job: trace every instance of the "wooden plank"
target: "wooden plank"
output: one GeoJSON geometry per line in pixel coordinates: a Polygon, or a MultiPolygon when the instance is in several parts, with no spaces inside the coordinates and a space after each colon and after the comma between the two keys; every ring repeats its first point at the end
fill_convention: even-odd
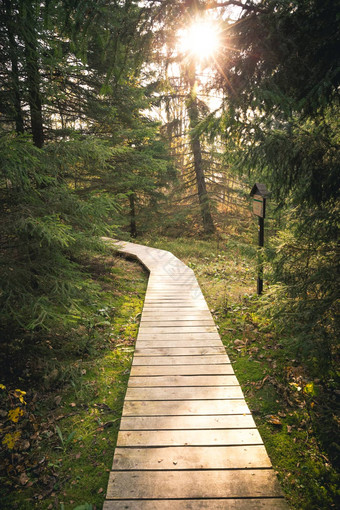
{"type": "Polygon", "coordinates": [[[141,349],[147,347],[184,347],[182,346],[191,347],[196,347],[215,346],[219,347],[223,345],[220,339],[214,339],[206,340],[202,339],[176,340],[169,340],[165,339],[165,340],[160,339],[156,340],[152,340],[138,339],[136,346],[141,349]]]}
{"type": "Polygon", "coordinates": [[[162,327],[163,321],[168,326],[199,326],[197,325],[216,326],[211,316],[207,315],[206,316],[194,315],[186,315],[182,316],[177,314],[173,314],[167,311],[165,315],[161,316],[157,314],[154,314],[147,317],[143,316],[141,318],[141,325],[152,327],[154,324],[158,327],[162,327]]]}
{"type": "Polygon", "coordinates": [[[166,321],[193,321],[202,320],[206,321],[208,320],[213,321],[211,314],[206,311],[201,311],[190,314],[186,312],[181,312],[173,313],[166,310],[164,313],[153,313],[147,312],[144,314],[142,314],[141,321],[148,322],[158,322],[163,320],[166,321]]]}
{"type": "Polygon", "coordinates": [[[128,387],[125,398],[125,400],[150,400],[160,401],[169,400],[205,400],[236,399],[243,399],[243,394],[241,388],[238,386],[220,386],[215,387],[150,387],[146,388],[140,387],[128,387]]]}
{"type": "Polygon", "coordinates": [[[140,366],[136,365],[132,365],[130,373],[131,376],[138,376],[149,375],[153,376],[162,375],[223,375],[234,374],[234,372],[231,364],[207,365],[168,365],[150,366],[146,365],[140,366]]]}
{"type": "Polygon", "coordinates": [[[203,356],[198,355],[196,356],[159,356],[161,357],[153,356],[144,357],[142,356],[135,356],[133,360],[133,365],[179,365],[183,364],[187,365],[194,364],[221,364],[230,363],[229,359],[226,354],[216,355],[211,355],[207,354],[203,356]]]}
{"type": "Polygon", "coordinates": [[[288,506],[283,498],[271,498],[261,499],[247,498],[229,499],[194,499],[186,500],[182,499],[146,500],[108,500],[104,503],[103,510],[288,510],[288,506]]]}
{"type": "Polygon", "coordinates": [[[257,429],[230,429],[228,430],[216,429],[214,430],[167,430],[151,431],[147,430],[141,431],[120,431],[117,440],[117,446],[126,447],[132,447],[141,446],[145,447],[162,446],[208,446],[214,445],[225,446],[232,445],[236,446],[262,444],[260,435],[257,429]]]}
{"type": "Polygon", "coordinates": [[[185,333],[190,333],[217,332],[216,326],[183,326],[175,327],[177,326],[163,328],[161,327],[148,327],[144,325],[139,329],[146,333],[151,333],[149,334],[155,333],[159,334],[166,333],[174,333],[178,334],[185,333]]]}
{"type": "MultiPolygon", "coordinates": [[[[189,307],[194,308],[199,311],[199,308],[202,308],[205,313],[211,313],[207,306],[205,300],[202,299],[184,298],[181,300],[177,299],[179,298],[163,297],[158,296],[152,300],[145,300],[143,305],[149,308],[153,308],[160,307],[162,311],[159,313],[164,313],[167,307],[184,309],[182,310],[178,310],[178,313],[182,313],[185,312],[185,308],[189,307]]],[[[152,310],[145,310],[146,313],[152,310]]]]}
{"type": "Polygon", "coordinates": [[[154,283],[149,283],[148,288],[148,292],[164,292],[171,291],[181,293],[183,290],[190,291],[196,290],[197,292],[201,292],[199,286],[193,280],[190,282],[185,281],[184,283],[178,282],[174,282],[154,283]]]}
{"type": "Polygon", "coordinates": [[[173,296],[177,296],[181,298],[188,296],[195,297],[195,296],[199,297],[203,296],[201,290],[196,286],[187,286],[184,281],[177,289],[166,289],[166,288],[154,290],[149,288],[147,291],[149,296],[158,296],[162,295],[173,296]]]}
{"type": "Polygon", "coordinates": [[[204,309],[209,310],[206,302],[203,296],[193,296],[187,297],[183,296],[183,297],[174,296],[154,297],[146,295],[144,300],[144,304],[151,306],[163,305],[162,306],[168,305],[175,306],[178,302],[178,308],[185,306],[194,306],[192,307],[204,306],[204,309]]]}
{"type": "Polygon", "coordinates": [[[198,415],[184,416],[135,416],[133,417],[123,416],[121,420],[120,430],[184,430],[219,429],[256,428],[255,422],[250,414],[215,415],[215,414],[203,416],[198,415]]]}
{"type": "Polygon", "coordinates": [[[180,284],[176,287],[169,287],[149,288],[147,289],[148,297],[160,296],[173,297],[177,297],[178,299],[182,299],[186,297],[190,297],[194,299],[198,298],[202,299],[203,296],[201,291],[198,286],[188,286],[184,283],[185,284],[180,284]]]}
{"type": "Polygon", "coordinates": [[[196,296],[184,297],[186,296],[180,297],[176,296],[156,297],[149,296],[146,294],[145,298],[144,303],[152,303],[156,304],[161,303],[169,303],[171,304],[175,302],[179,303],[181,305],[186,303],[190,304],[194,303],[198,303],[198,302],[206,304],[206,302],[202,294],[196,296]]]}
{"type": "Polygon", "coordinates": [[[204,300],[197,300],[191,299],[189,303],[185,305],[181,304],[177,305],[176,303],[167,303],[160,302],[161,297],[157,295],[157,303],[145,303],[143,311],[154,311],[159,308],[160,312],[170,309],[169,310],[181,312],[182,311],[186,311],[191,308],[193,311],[197,311],[201,310],[208,311],[209,309],[206,304],[204,300]]]}
{"type": "Polygon", "coordinates": [[[202,339],[206,340],[211,339],[217,339],[221,341],[219,336],[217,332],[213,333],[183,333],[179,335],[175,333],[147,333],[139,330],[138,336],[138,340],[142,339],[153,340],[191,340],[202,339]]]}
{"type": "MultiPolygon", "coordinates": [[[[181,311],[175,312],[171,312],[170,315],[166,307],[164,310],[160,310],[159,312],[155,312],[154,310],[149,310],[143,311],[142,316],[143,317],[169,317],[169,315],[176,317],[186,317],[191,315],[194,317],[211,318],[211,314],[209,310],[198,310],[195,308],[191,311],[185,310],[184,307],[181,311]]],[[[190,308],[194,308],[192,307],[187,307],[190,308]]]]}
{"type": "Polygon", "coordinates": [[[223,346],[215,346],[193,347],[158,347],[154,348],[150,347],[145,347],[141,348],[138,346],[135,350],[135,356],[169,356],[176,355],[174,356],[185,355],[189,356],[194,355],[217,354],[225,354],[225,350],[223,346]]]}
{"type": "Polygon", "coordinates": [[[179,446],[157,447],[149,448],[145,447],[137,448],[132,448],[116,447],[112,470],[162,470],[167,469],[171,470],[192,469],[234,469],[271,468],[271,462],[263,445],[249,445],[245,446],[187,446],[183,447],[179,446]]]}
{"type": "Polygon", "coordinates": [[[146,328],[165,328],[172,327],[170,328],[177,327],[175,328],[184,327],[203,327],[210,326],[215,327],[214,321],[211,319],[201,319],[197,318],[192,320],[186,320],[176,319],[166,320],[163,318],[155,318],[151,321],[145,321],[143,318],[140,323],[140,330],[146,328]]]}
{"type": "Polygon", "coordinates": [[[279,484],[272,469],[261,469],[255,470],[247,469],[245,470],[201,470],[179,471],[172,470],[156,471],[123,471],[111,472],[107,492],[108,499],[123,499],[127,498],[136,499],[152,498],[156,499],[168,497],[175,494],[177,498],[227,498],[250,497],[266,497],[281,496],[279,484]]]}
{"type": "Polygon", "coordinates": [[[247,414],[250,412],[245,400],[227,400],[192,400],[172,401],[125,401],[123,409],[123,416],[164,416],[179,415],[183,416],[198,415],[239,414],[247,414]]]}
{"type": "Polygon", "coordinates": [[[136,377],[130,376],[129,383],[129,388],[136,387],[165,387],[182,386],[186,387],[205,386],[209,387],[214,386],[228,386],[233,385],[238,386],[238,380],[234,375],[212,376],[187,376],[170,376],[136,377]]]}
{"type": "Polygon", "coordinates": [[[189,297],[191,298],[185,297],[181,298],[172,296],[160,297],[150,297],[145,297],[144,304],[149,305],[156,305],[160,304],[173,306],[178,304],[178,307],[186,306],[190,306],[205,305],[206,307],[206,303],[203,297],[198,298],[194,297],[189,297]]]}

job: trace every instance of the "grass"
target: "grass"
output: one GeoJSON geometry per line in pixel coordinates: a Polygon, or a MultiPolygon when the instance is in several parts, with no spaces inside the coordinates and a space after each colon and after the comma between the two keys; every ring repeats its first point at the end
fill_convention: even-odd
{"type": "Polygon", "coordinates": [[[74,509],[87,503],[89,510],[102,508],[114,451],[139,321],[148,276],[138,264],[117,256],[96,256],[84,262],[84,266],[99,287],[100,292],[74,326],[42,336],[39,343],[26,352],[26,363],[18,371],[19,377],[11,379],[1,393],[3,431],[12,434],[19,431],[22,435],[12,450],[4,448],[2,452],[1,492],[2,508],[26,510],[39,509],[74,509]],[[7,419],[7,410],[19,407],[24,413],[16,424],[7,419]],[[25,403],[20,403],[14,393],[16,387],[26,392],[25,403]]]}

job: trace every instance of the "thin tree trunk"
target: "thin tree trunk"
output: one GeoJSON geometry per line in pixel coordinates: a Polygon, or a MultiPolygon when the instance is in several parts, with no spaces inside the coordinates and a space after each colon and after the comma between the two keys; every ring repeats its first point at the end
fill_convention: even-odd
{"type": "Polygon", "coordinates": [[[24,131],[23,115],[22,115],[20,91],[19,73],[17,52],[18,50],[15,37],[13,14],[10,0],[4,0],[6,23],[9,46],[9,54],[11,62],[12,95],[12,98],[14,110],[14,118],[17,133],[23,133],[24,131]]]}
{"type": "Polygon", "coordinates": [[[25,47],[25,53],[27,80],[30,112],[31,116],[31,126],[34,144],[39,148],[43,147],[44,139],[41,96],[40,89],[40,82],[38,56],[36,30],[35,31],[36,21],[33,11],[35,6],[30,2],[23,2],[22,5],[21,20],[23,24],[22,34],[25,47]]]}
{"type": "Polygon", "coordinates": [[[135,195],[136,194],[133,193],[129,194],[130,212],[130,233],[133,238],[137,238],[136,218],[135,207],[135,195]]]}
{"type": "Polygon", "coordinates": [[[193,130],[198,123],[199,117],[196,89],[196,80],[194,63],[191,63],[188,74],[190,93],[187,103],[187,109],[189,118],[190,136],[190,142],[194,160],[194,167],[196,178],[197,189],[201,213],[204,232],[206,234],[210,234],[214,233],[215,229],[212,217],[209,197],[207,192],[202,159],[202,153],[199,135],[193,134],[193,130]]]}

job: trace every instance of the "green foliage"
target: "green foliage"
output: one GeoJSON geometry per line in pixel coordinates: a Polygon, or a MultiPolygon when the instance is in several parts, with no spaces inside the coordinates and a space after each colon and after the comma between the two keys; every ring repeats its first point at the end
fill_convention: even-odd
{"type": "Polygon", "coordinates": [[[81,252],[99,244],[98,236],[112,232],[112,219],[117,213],[117,207],[114,199],[104,193],[89,193],[84,196],[71,189],[68,181],[76,167],[81,174],[89,167],[89,153],[92,157],[91,163],[95,168],[97,160],[102,167],[104,162],[97,159],[95,151],[78,152],[77,161],[59,157],[59,152],[69,152],[69,142],[59,142],[48,145],[43,149],[37,149],[26,137],[16,137],[3,135],[0,139],[1,176],[0,195],[2,206],[2,237],[0,254],[1,260],[1,326],[11,335],[20,328],[31,330],[43,327],[51,327],[53,321],[67,319],[86,299],[86,282],[83,274],[75,260],[81,252]],[[81,157],[86,154],[85,162],[81,157]]]}
{"type": "Polygon", "coordinates": [[[300,210],[293,210],[286,216],[290,228],[279,232],[276,241],[276,253],[272,261],[274,282],[281,282],[274,285],[265,298],[277,327],[291,335],[291,341],[295,348],[296,356],[307,363],[312,374],[327,381],[329,375],[335,373],[338,357],[337,331],[339,330],[339,285],[335,270],[338,262],[336,234],[339,212],[337,207],[331,203],[310,211],[306,218],[302,218],[300,210]]]}
{"type": "Polygon", "coordinates": [[[274,249],[269,254],[272,288],[267,300],[275,325],[288,333],[299,359],[303,361],[311,372],[326,380],[333,372],[338,360],[336,340],[339,326],[337,262],[336,247],[338,236],[340,174],[338,157],[339,143],[339,105],[336,91],[339,83],[339,68],[336,47],[340,42],[336,11],[338,2],[306,0],[295,2],[273,1],[250,3],[250,9],[243,12],[239,22],[230,28],[230,41],[235,51],[229,48],[224,63],[225,75],[229,77],[229,84],[221,84],[226,94],[225,113],[208,126],[213,132],[220,132],[225,136],[226,160],[235,170],[255,181],[266,183],[275,202],[276,238],[272,238],[274,249]]]}
{"type": "Polygon", "coordinates": [[[74,438],[76,434],[76,431],[71,431],[73,432],[69,433],[65,438],[59,426],[57,424],[56,427],[56,431],[60,441],[61,445],[61,449],[65,452],[69,444],[71,443],[74,438]]]}

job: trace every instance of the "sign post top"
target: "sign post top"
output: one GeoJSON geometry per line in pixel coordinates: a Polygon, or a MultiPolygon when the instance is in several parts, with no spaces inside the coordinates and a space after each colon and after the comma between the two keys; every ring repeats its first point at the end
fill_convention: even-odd
{"type": "Polygon", "coordinates": [[[264,184],[259,183],[255,183],[250,193],[250,196],[257,195],[258,195],[264,198],[268,198],[270,195],[271,194],[264,184]]]}

